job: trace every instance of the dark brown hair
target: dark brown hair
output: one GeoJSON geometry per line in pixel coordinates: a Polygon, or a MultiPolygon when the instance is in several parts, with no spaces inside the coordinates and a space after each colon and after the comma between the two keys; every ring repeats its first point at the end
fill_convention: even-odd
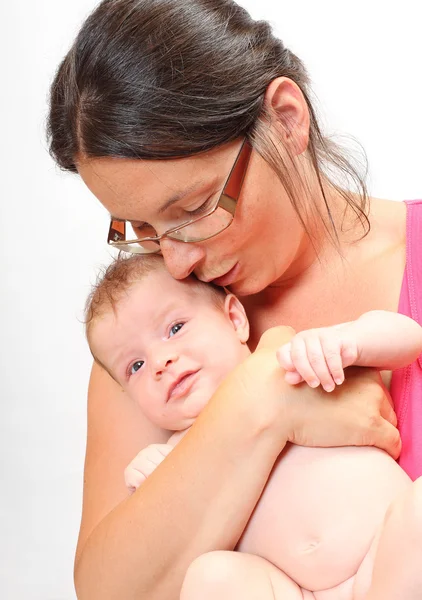
{"type": "Polygon", "coordinates": [[[364,233],[370,229],[367,214],[368,196],[364,179],[359,170],[321,131],[310,99],[309,78],[303,63],[273,35],[270,25],[264,21],[254,21],[244,9],[231,0],[104,0],[84,23],[72,47],[60,65],[52,86],[48,131],[51,154],[62,169],[77,172],[77,156],[162,159],[194,155],[244,136],[277,174],[306,230],[306,218],[310,208],[308,199],[303,197],[303,182],[291,156],[268,136],[268,126],[272,118],[263,103],[266,88],[273,79],[282,76],[292,79],[302,91],[310,113],[310,134],[307,155],[315,173],[326,207],[325,217],[316,210],[334,243],[338,240],[327,199],[326,184],[333,185],[362,224],[364,233]]]}

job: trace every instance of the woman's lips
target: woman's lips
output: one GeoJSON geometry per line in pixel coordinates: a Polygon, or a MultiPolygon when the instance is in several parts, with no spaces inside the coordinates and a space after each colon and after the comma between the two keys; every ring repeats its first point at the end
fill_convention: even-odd
{"type": "Polygon", "coordinates": [[[229,286],[230,285],[235,281],[238,274],[239,268],[239,263],[236,263],[227,273],[219,277],[212,280],[211,282],[216,285],[223,287],[229,286]]]}
{"type": "Polygon", "coordinates": [[[192,386],[195,382],[198,371],[194,371],[185,374],[178,378],[175,383],[170,386],[168,395],[167,402],[175,400],[180,398],[186,395],[190,390],[192,386]]]}

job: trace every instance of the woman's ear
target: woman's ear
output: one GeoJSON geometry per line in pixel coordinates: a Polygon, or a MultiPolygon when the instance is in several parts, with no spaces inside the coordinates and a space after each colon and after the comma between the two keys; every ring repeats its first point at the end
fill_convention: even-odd
{"type": "Polygon", "coordinates": [[[245,309],[237,297],[230,293],[225,297],[224,311],[231,322],[239,339],[243,343],[247,343],[249,336],[249,322],[246,315],[245,309]]]}
{"type": "Polygon", "coordinates": [[[279,135],[281,135],[284,145],[290,149],[291,153],[295,156],[302,154],[308,148],[309,136],[310,118],[308,106],[304,96],[298,85],[290,79],[285,77],[278,77],[271,82],[266,89],[264,103],[265,106],[270,115],[274,115],[277,123],[275,126],[279,135]]]}

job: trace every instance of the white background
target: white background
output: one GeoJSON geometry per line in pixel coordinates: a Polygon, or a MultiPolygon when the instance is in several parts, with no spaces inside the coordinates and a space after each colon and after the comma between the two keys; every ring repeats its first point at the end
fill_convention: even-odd
{"type": "MultiPolygon", "coordinates": [[[[80,323],[85,298],[99,266],[110,259],[105,243],[108,216],[75,175],[60,173],[48,156],[44,134],[48,89],[56,66],[67,50],[83,18],[94,8],[94,0],[24,0],[20,2],[0,0],[0,35],[1,177],[0,184],[1,296],[1,443],[0,552],[0,597],[9,600],[73,600],[72,564],[80,516],[86,425],[86,390],[91,362],[80,323]]],[[[422,96],[420,14],[420,0],[340,0],[241,0],[254,16],[271,20],[281,37],[308,65],[328,128],[355,136],[365,147],[370,163],[372,194],[397,199],[422,197],[420,137],[422,133],[421,100],[422,96]]]]}

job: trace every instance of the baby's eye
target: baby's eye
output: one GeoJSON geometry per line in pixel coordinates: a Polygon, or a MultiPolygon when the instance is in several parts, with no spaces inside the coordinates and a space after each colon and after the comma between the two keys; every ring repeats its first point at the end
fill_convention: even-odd
{"type": "Polygon", "coordinates": [[[179,330],[183,327],[184,323],[178,323],[174,325],[173,325],[170,330],[170,337],[174,336],[179,330]]]}
{"type": "Polygon", "coordinates": [[[145,361],[140,360],[133,363],[130,368],[130,375],[132,375],[134,374],[143,366],[144,362],[145,361]]]}

